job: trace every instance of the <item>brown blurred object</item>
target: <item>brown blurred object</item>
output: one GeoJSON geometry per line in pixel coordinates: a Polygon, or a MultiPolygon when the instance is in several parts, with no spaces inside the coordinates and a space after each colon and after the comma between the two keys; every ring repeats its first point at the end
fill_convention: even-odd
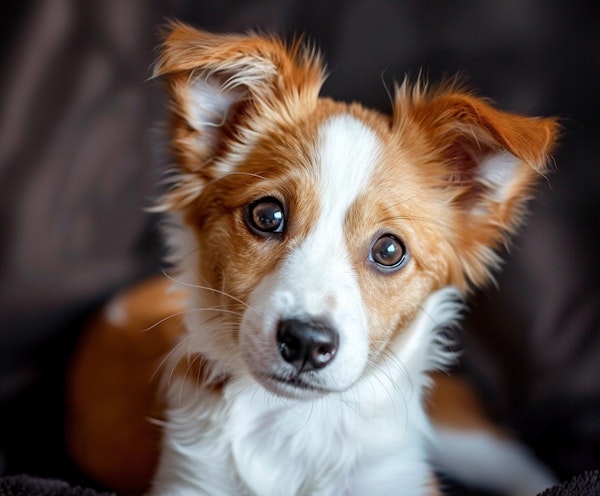
{"type": "Polygon", "coordinates": [[[69,451],[78,465],[95,480],[110,488],[126,494],[140,494],[147,488],[158,459],[160,428],[156,421],[162,418],[164,405],[158,393],[161,375],[161,363],[166,354],[174,345],[183,328],[181,320],[181,293],[168,291],[169,281],[162,276],[141,283],[113,299],[111,303],[86,326],[76,348],[67,378],[67,439],[69,451]]]}

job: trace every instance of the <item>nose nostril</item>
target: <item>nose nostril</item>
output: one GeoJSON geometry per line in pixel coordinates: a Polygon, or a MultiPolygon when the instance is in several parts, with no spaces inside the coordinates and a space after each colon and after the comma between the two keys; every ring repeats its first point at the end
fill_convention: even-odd
{"type": "Polygon", "coordinates": [[[322,345],[317,346],[314,350],[312,358],[313,363],[318,364],[323,364],[323,366],[330,362],[335,354],[336,348],[332,345],[326,345],[322,344],[322,345]]]}
{"type": "Polygon", "coordinates": [[[280,353],[285,360],[290,363],[298,360],[302,354],[302,350],[303,346],[299,339],[288,335],[283,335],[279,340],[279,349],[280,353]]]}
{"type": "Polygon", "coordinates": [[[280,354],[285,361],[291,364],[299,371],[305,371],[323,368],[331,362],[336,354],[339,343],[339,336],[333,328],[321,320],[314,320],[286,319],[279,322],[277,333],[277,340],[280,354]]]}

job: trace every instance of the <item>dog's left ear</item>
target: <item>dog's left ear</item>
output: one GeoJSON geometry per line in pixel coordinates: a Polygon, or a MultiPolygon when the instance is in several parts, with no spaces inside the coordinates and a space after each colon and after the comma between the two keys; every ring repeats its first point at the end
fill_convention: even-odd
{"type": "Polygon", "coordinates": [[[465,289],[471,284],[480,285],[488,278],[490,268],[499,263],[495,251],[517,227],[524,211],[524,205],[537,179],[547,171],[547,165],[558,134],[558,124],[555,119],[526,117],[499,111],[483,100],[467,92],[453,89],[442,89],[429,94],[418,87],[410,89],[406,84],[398,90],[394,118],[395,126],[400,129],[403,142],[419,154],[419,161],[426,169],[431,185],[444,200],[443,214],[438,221],[446,224],[445,234],[451,246],[455,259],[449,268],[449,282],[465,289]]]}
{"type": "Polygon", "coordinates": [[[273,125],[314,108],[324,77],[324,69],[319,56],[315,51],[299,42],[287,46],[277,38],[253,34],[245,35],[227,35],[207,33],[179,23],[173,23],[167,27],[159,58],[153,75],[163,77],[170,95],[173,120],[172,144],[177,166],[185,173],[194,173],[197,186],[227,172],[231,162],[273,125]]]}

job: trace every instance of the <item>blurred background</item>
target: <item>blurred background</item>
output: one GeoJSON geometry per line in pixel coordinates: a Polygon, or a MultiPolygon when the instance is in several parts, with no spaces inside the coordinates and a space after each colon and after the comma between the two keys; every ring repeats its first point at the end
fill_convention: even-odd
{"type": "Polygon", "coordinates": [[[303,32],[324,51],[330,74],[322,93],[342,100],[357,100],[386,112],[391,108],[386,88],[407,75],[425,74],[432,82],[461,72],[471,87],[494,100],[503,109],[531,115],[559,115],[564,133],[555,157],[556,169],[542,184],[527,225],[511,248],[497,284],[476,295],[462,337],[467,350],[462,368],[486,398],[494,416],[510,425],[563,479],[600,465],[600,237],[600,125],[600,8],[596,0],[463,0],[445,1],[423,0],[102,0],[5,0],[1,19],[0,84],[0,474],[25,473],[82,480],[63,451],[63,386],[65,369],[82,321],[114,291],[160,269],[161,248],[154,217],[143,212],[157,195],[157,184],[169,161],[163,126],[164,102],[159,83],[149,80],[160,25],[173,17],[213,31],[258,29],[288,36],[303,32]]]}

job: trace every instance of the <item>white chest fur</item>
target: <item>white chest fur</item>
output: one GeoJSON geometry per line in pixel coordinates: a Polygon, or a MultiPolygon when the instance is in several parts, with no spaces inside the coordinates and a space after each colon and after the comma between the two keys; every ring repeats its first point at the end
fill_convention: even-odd
{"type": "Polygon", "coordinates": [[[162,457],[152,492],[156,495],[309,495],[394,494],[401,489],[403,495],[427,495],[431,474],[427,463],[426,448],[431,429],[422,407],[423,391],[427,383],[426,371],[442,358],[443,353],[433,330],[440,321],[447,321],[456,308],[450,291],[441,291],[430,298],[421,315],[392,350],[395,359],[380,367],[372,367],[357,384],[344,393],[328,395],[320,399],[308,401],[280,398],[266,391],[249,376],[244,375],[231,380],[219,395],[198,388],[190,381],[171,389],[171,409],[166,423],[162,457]]]}
{"type": "MultiPolygon", "coordinates": [[[[206,397],[172,410],[166,430],[165,451],[155,490],[155,494],[211,494],[302,495],[373,494],[389,494],[399,487],[414,488],[402,494],[421,494],[421,482],[427,480],[429,473],[425,461],[423,438],[427,435],[428,426],[421,410],[417,391],[405,391],[406,396],[396,401],[383,397],[381,401],[373,402],[373,393],[365,390],[309,402],[277,398],[247,379],[240,379],[228,385],[221,400],[216,402],[209,392],[206,397]]],[[[202,391],[193,391],[192,397],[202,395],[202,391]]],[[[395,390],[387,390],[389,396],[395,396],[395,390]]],[[[372,384],[379,389],[387,386],[372,384]]]]}

